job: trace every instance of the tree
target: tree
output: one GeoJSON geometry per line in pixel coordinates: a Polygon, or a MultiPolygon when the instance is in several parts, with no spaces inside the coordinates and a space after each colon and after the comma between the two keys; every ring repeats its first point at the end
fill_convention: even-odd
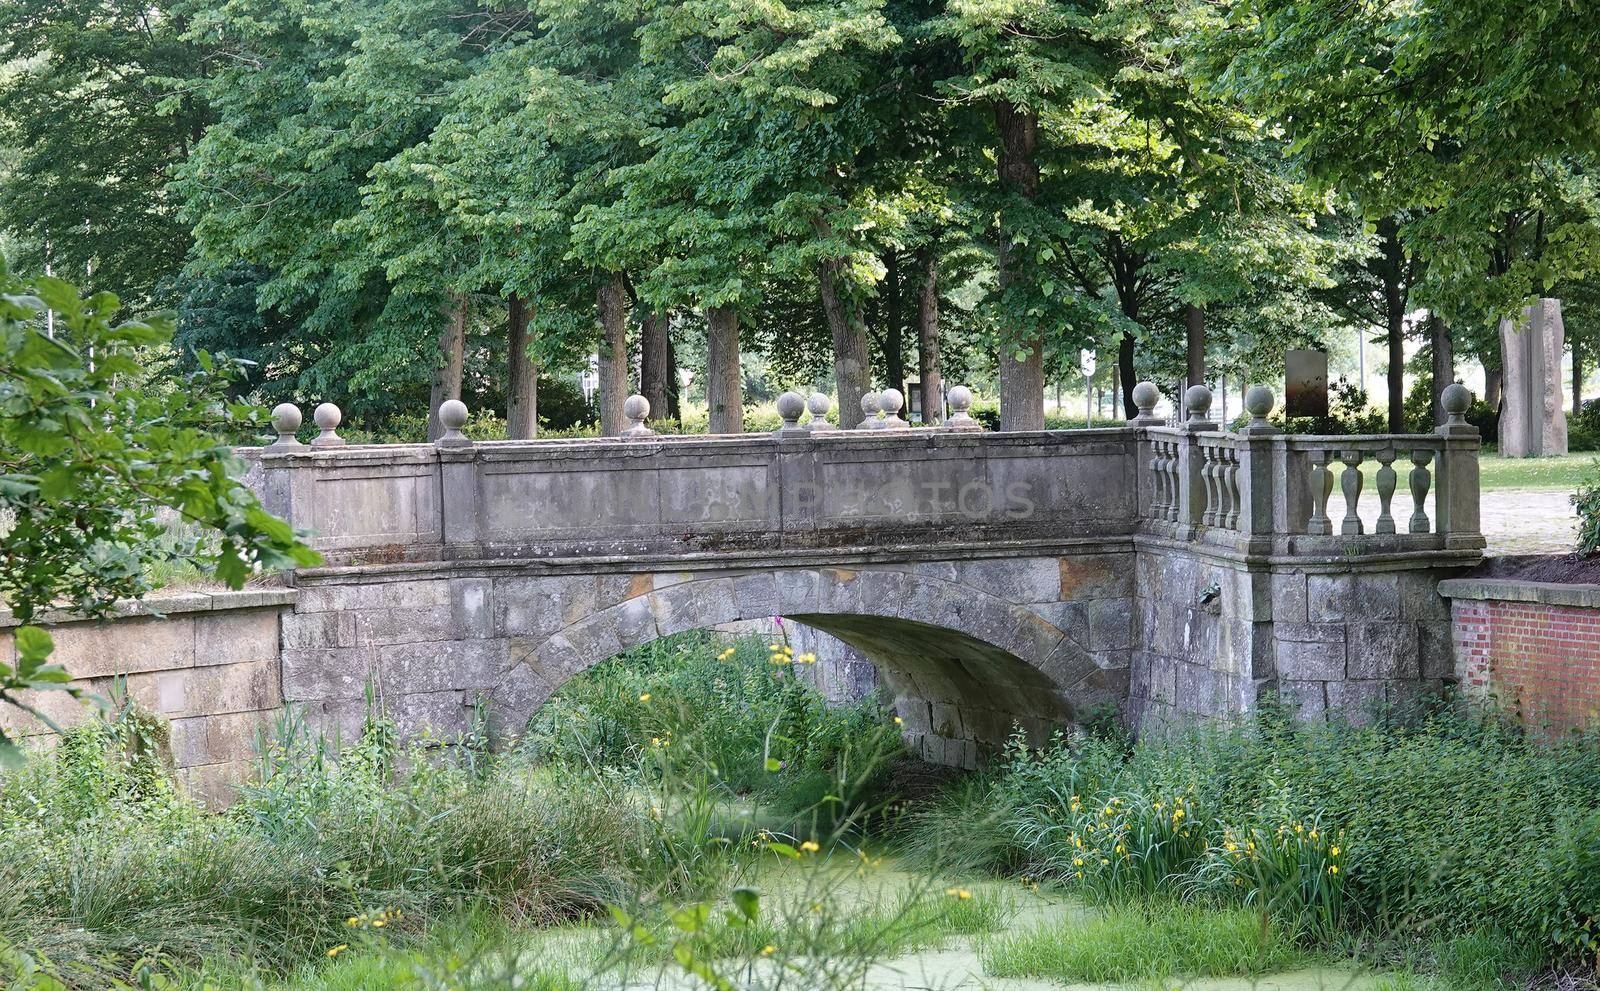
{"type": "Polygon", "coordinates": [[[191,241],[177,214],[177,201],[165,187],[209,121],[205,102],[190,84],[204,71],[203,48],[185,38],[185,23],[169,3],[120,0],[10,0],[0,7],[0,146],[12,149],[16,158],[0,187],[0,228],[18,237],[17,261],[73,279],[88,277],[135,306],[170,305],[177,296],[173,281],[191,241]]]}
{"type": "MultiPolygon", "coordinates": [[[[5,531],[0,563],[0,598],[24,624],[48,606],[65,605],[88,615],[103,615],[115,601],[147,593],[151,564],[176,559],[196,559],[235,589],[258,570],[313,565],[321,560],[283,522],[268,514],[241,480],[231,449],[212,431],[237,432],[260,427],[259,410],[225,401],[230,363],[200,353],[196,371],[174,382],[149,373],[150,356],[170,343],[173,327],[168,319],[115,322],[121,303],[109,292],[83,298],[69,283],[48,277],[26,282],[0,267],[0,527],[5,531]],[[174,545],[167,514],[205,529],[215,544],[174,545]],[[46,311],[55,312],[55,337],[44,333],[46,311]]],[[[18,691],[65,688],[71,674],[47,663],[51,642],[43,630],[25,624],[16,632],[17,662],[0,665],[0,701],[23,706],[18,691]]],[[[0,732],[0,762],[17,759],[16,746],[0,732]]]]}

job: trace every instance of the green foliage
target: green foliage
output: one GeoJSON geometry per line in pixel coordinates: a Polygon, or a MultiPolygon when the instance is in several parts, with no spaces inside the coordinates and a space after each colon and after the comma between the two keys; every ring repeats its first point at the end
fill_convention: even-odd
{"type": "Polygon", "coordinates": [[[1239,909],[1216,909],[1184,905],[1162,905],[1147,911],[1135,908],[1109,908],[1089,918],[1041,927],[993,940],[984,949],[986,971],[996,976],[1039,976],[1077,984],[1203,977],[1255,975],[1288,969],[1304,958],[1295,945],[1293,932],[1265,921],[1255,912],[1239,909]]]}
{"type": "Polygon", "coordinates": [[[1014,749],[1003,774],[960,795],[961,803],[921,822],[922,846],[933,847],[955,835],[963,816],[1007,823],[1011,841],[990,853],[991,863],[1037,877],[1050,877],[1112,900],[1174,896],[1248,905],[1297,932],[1362,931],[1388,938],[1412,934],[1450,938],[1493,927],[1548,962],[1593,955],[1600,919],[1600,896],[1589,863],[1600,842],[1591,794],[1600,780],[1600,748],[1588,736],[1544,742],[1525,738],[1486,717],[1446,709],[1413,725],[1385,719],[1371,726],[1295,727],[1269,717],[1240,729],[1199,731],[1140,742],[1129,751],[1087,740],[1034,755],[1014,749]],[[1167,824],[1181,795],[1193,834],[1175,838],[1167,824]]]}
{"type": "Polygon", "coordinates": [[[1600,552],[1600,461],[1596,461],[1591,466],[1571,498],[1572,503],[1579,520],[1577,549],[1580,554],[1593,555],[1600,552]]]}
{"type": "Polygon", "coordinates": [[[545,759],[581,760],[615,768],[660,760],[672,768],[671,780],[699,771],[733,794],[758,796],[776,805],[779,812],[823,821],[805,825],[824,830],[879,802],[887,762],[902,752],[899,733],[889,713],[876,700],[831,707],[802,677],[811,658],[785,651],[782,637],[767,644],[753,637],[726,642],[699,631],[657,641],[614,657],[569,683],[539,710],[522,746],[532,754],[545,759]]]}
{"type": "MultiPolygon", "coordinates": [[[[118,321],[119,301],[108,292],[86,297],[59,279],[23,280],[0,268],[0,529],[8,552],[0,562],[0,601],[25,622],[46,606],[63,605],[96,615],[121,598],[137,597],[148,590],[151,566],[182,559],[198,561],[234,588],[258,571],[315,563],[319,559],[238,480],[238,464],[217,434],[259,426],[261,411],[223,399],[232,366],[202,353],[195,371],[176,382],[154,381],[147,367],[172,338],[168,319],[118,321]],[[169,536],[171,514],[216,538],[176,547],[169,536]],[[55,335],[47,334],[46,311],[54,313],[55,335]]],[[[18,690],[63,687],[67,674],[45,663],[52,644],[40,630],[19,631],[17,665],[0,664],[0,702],[14,702],[18,690]]],[[[0,757],[16,755],[4,734],[0,734],[0,757]]]]}

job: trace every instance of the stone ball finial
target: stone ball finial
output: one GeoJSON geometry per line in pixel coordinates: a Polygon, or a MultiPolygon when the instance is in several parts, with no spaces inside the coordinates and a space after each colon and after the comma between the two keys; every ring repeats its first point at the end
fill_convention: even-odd
{"type": "Polygon", "coordinates": [[[463,402],[457,399],[449,399],[440,404],[437,412],[438,422],[444,431],[435,444],[447,446],[454,446],[470,444],[470,440],[463,435],[461,431],[469,419],[469,410],[463,402]]]}
{"type": "Polygon", "coordinates": [[[975,432],[983,431],[982,425],[969,414],[974,400],[969,388],[957,385],[951,388],[946,396],[950,410],[950,415],[943,428],[952,431],[975,432]]]}
{"type": "Polygon", "coordinates": [[[860,407],[863,414],[863,418],[859,426],[863,429],[879,429],[882,425],[878,415],[880,413],[878,393],[869,389],[863,395],[860,401],[860,407]]]}
{"type": "Polygon", "coordinates": [[[303,423],[302,413],[298,406],[288,402],[276,405],[271,412],[271,424],[277,435],[277,440],[269,446],[277,448],[288,447],[302,447],[296,436],[303,423]]]}
{"type": "Polygon", "coordinates": [[[776,409],[783,423],[774,431],[774,435],[781,438],[803,436],[806,432],[806,428],[801,426],[799,421],[806,409],[806,400],[798,392],[786,391],[776,399],[776,409]]]}
{"type": "Polygon", "coordinates": [[[1248,389],[1245,395],[1244,402],[1245,408],[1255,421],[1265,421],[1272,411],[1276,403],[1276,397],[1270,388],[1260,385],[1256,385],[1248,389]]]}
{"type": "Polygon", "coordinates": [[[1472,403],[1472,394],[1461,382],[1457,381],[1446,386],[1441,392],[1440,405],[1446,416],[1446,420],[1438,429],[1439,433],[1448,436],[1466,437],[1478,435],[1478,429],[1467,422],[1464,415],[1472,403]]]}
{"type": "Polygon", "coordinates": [[[1141,418],[1149,417],[1153,418],[1155,407],[1161,398],[1160,389],[1151,381],[1140,381],[1132,389],[1132,398],[1141,418]]]}
{"type": "Polygon", "coordinates": [[[807,401],[806,406],[811,415],[810,419],[807,424],[808,429],[815,431],[829,429],[827,415],[832,405],[832,399],[827,395],[820,392],[813,392],[807,401]]]}
{"type": "Polygon", "coordinates": [[[623,402],[623,414],[630,421],[630,425],[622,431],[621,436],[630,438],[652,436],[656,433],[646,423],[652,409],[648,401],[643,395],[631,394],[623,402]]]}
{"type": "Polygon", "coordinates": [[[900,411],[904,406],[905,400],[903,395],[898,389],[888,388],[879,393],[878,406],[884,415],[882,423],[887,428],[903,428],[910,426],[900,415],[900,411]]]}
{"type": "Polygon", "coordinates": [[[1197,384],[1188,388],[1184,394],[1184,403],[1189,419],[1194,420],[1206,420],[1212,404],[1213,394],[1207,386],[1197,384]]]}
{"type": "Polygon", "coordinates": [[[448,431],[459,431],[466,425],[470,414],[467,406],[461,400],[451,399],[442,403],[439,409],[439,419],[442,426],[448,431]]]}
{"type": "Polygon", "coordinates": [[[312,442],[312,447],[331,447],[344,446],[347,442],[336,434],[336,430],[342,422],[342,412],[338,406],[330,402],[323,402],[316,407],[313,414],[313,421],[319,429],[319,434],[312,442]]]}
{"type": "Polygon", "coordinates": [[[1268,417],[1276,404],[1276,397],[1270,388],[1258,385],[1250,387],[1246,392],[1244,400],[1245,409],[1251,416],[1251,421],[1241,431],[1246,434],[1259,435],[1277,434],[1281,431],[1269,422],[1268,417]]]}
{"type": "Polygon", "coordinates": [[[800,418],[806,410],[806,399],[796,392],[787,390],[776,399],[776,409],[785,426],[797,426],[800,418]]]}

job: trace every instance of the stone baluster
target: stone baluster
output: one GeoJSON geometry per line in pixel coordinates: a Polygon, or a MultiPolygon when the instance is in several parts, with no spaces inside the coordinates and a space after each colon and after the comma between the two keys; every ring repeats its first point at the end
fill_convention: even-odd
{"type": "Polygon", "coordinates": [[[1374,456],[1380,466],[1376,474],[1376,481],[1380,504],[1380,513],[1375,524],[1374,534],[1396,534],[1396,524],[1391,512],[1391,504],[1397,482],[1397,474],[1391,465],[1398,453],[1392,449],[1376,452],[1374,456]]]}
{"type": "Polygon", "coordinates": [[[1188,416],[1181,426],[1182,435],[1178,453],[1178,508],[1179,539],[1191,539],[1193,526],[1204,525],[1207,509],[1213,510],[1211,494],[1208,490],[1209,480],[1204,471],[1207,462],[1205,453],[1199,442],[1199,435],[1216,430],[1217,425],[1209,417],[1212,401],[1212,392],[1202,384],[1190,387],[1184,394],[1184,403],[1188,416]]]}
{"type": "Polygon", "coordinates": [[[1198,448],[1202,458],[1201,476],[1205,494],[1205,506],[1201,516],[1201,524],[1208,526],[1215,526],[1219,524],[1220,489],[1218,449],[1208,446],[1202,446],[1198,448]]]}
{"type": "Polygon", "coordinates": [[[1151,498],[1150,511],[1153,518],[1166,520],[1169,501],[1167,479],[1166,451],[1164,443],[1158,439],[1151,443],[1151,458],[1149,462],[1151,477],[1151,498]]]}
{"type": "Polygon", "coordinates": [[[857,428],[866,430],[881,429],[884,425],[880,417],[879,398],[878,393],[869,390],[861,397],[860,406],[863,417],[857,428]]]}
{"type": "Polygon", "coordinates": [[[338,406],[330,402],[325,402],[315,407],[313,419],[319,430],[319,435],[311,441],[311,446],[315,448],[331,448],[345,446],[347,442],[335,433],[342,420],[342,412],[338,406]]]}
{"type": "Polygon", "coordinates": [[[472,441],[463,434],[462,429],[469,420],[469,411],[466,405],[459,400],[451,399],[442,403],[437,412],[439,422],[444,432],[435,442],[437,447],[463,447],[472,445],[472,441]]]}
{"type": "Polygon", "coordinates": [[[831,408],[832,402],[831,398],[822,392],[813,392],[807,401],[806,405],[811,417],[805,427],[811,432],[820,432],[832,429],[827,419],[827,415],[831,408]]]}
{"type": "Polygon", "coordinates": [[[911,425],[899,415],[904,403],[904,397],[898,389],[888,388],[879,393],[878,404],[882,417],[880,429],[906,429],[911,425]]]}
{"type": "Polygon", "coordinates": [[[1358,506],[1364,480],[1359,467],[1365,459],[1363,452],[1356,450],[1345,450],[1340,459],[1345,467],[1340,477],[1340,485],[1345,505],[1345,514],[1341,524],[1340,533],[1344,535],[1358,535],[1364,533],[1364,527],[1359,515],[1358,506]]]}
{"type": "Polygon", "coordinates": [[[1163,443],[1166,453],[1165,465],[1168,497],[1167,506],[1167,518],[1175,523],[1179,518],[1180,510],[1180,476],[1181,462],[1179,441],[1174,438],[1167,438],[1163,443]]]}
{"type": "Polygon", "coordinates": [[[1428,466],[1432,461],[1434,452],[1426,449],[1411,450],[1410,459],[1413,466],[1409,473],[1408,481],[1414,507],[1409,522],[1408,530],[1412,533],[1429,533],[1432,528],[1425,509],[1425,503],[1431,484],[1431,473],[1428,466]]]}
{"type": "Polygon", "coordinates": [[[1334,455],[1332,451],[1324,450],[1308,452],[1311,467],[1311,515],[1306,526],[1306,533],[1310,535],[1331,535],[1331,520],[1327,512],[1327,507],[1333,488],[1333,480],[1331,466],[1334,455]]]}
{"type": "Polygon", "coordinates": [[[1277,476],[1280,446],[1275,441],[1282,432],[1268,420],[1277,400],[1271,389],[1257,385],[1246,390],[1244,407],[1252,419],[1237,432],[1231,452],[1233,490],[1235,503],[1230,528],[1262,541],[1263,550],[1279,525],[1278,514],[1280,502],[1285,509],[1282,526],[1289,527],[1287,506],[1301,487],[1277,476]]]}
{"type": "Polygon", "coordinates": [[[1240,516],[1239,460],[1237,448],[1230,446],[1223,449],[1223,473],[1222,478],[1224,494],[1224,502],[1227,508],[1224,516],[1218,524],[1228,529],[1237,529],[1240,516]]]}
{"type": "Polygon", "coordinates": [[[966,432],[980,432],[984,429],[981,423],[971,416],[969,412],[973,403],[972,392],[965,386],[954,386],[949,390],[948,397],[950,415],[942,427],[945,431],[966,432]]]}
{"type": "MultiPolygon", "coordinates": [[[[621,432],[620,436],[626,439],[637,439],[655,436],[656,432],[648,426],[646,422],[651,412],[648,400],[642,395],[632,394],[624,402],[622,411],[631,424],[621,432]]],[[[782,398],[780,395],[779,406],[782,414],[782,398]]],[[[793,395],[791,392],[784,395],[793,395]]]]}
{"type": "Polygon", "coordinates": [[[271,414],[272,426],[278,438],[267,446],[274,449],[301,448],[305,447],[296,436],[302,424],[302,413],[298,407],[290,403],[281,403],[274,407],[271,414]]]}

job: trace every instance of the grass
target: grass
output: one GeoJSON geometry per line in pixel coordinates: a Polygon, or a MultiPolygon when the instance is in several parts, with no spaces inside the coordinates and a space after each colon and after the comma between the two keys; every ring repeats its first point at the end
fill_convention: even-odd
{"type": "Polygon", "coordinates": [[[1486,451],[1480,459],[1481,488],[1485,491],[1514,490],[1550,490],[1575,491],[1582,478],[1596,461],[1597,455],[1591,452],[1557,457],[1527,458],[1502,458],[1498,454],[1486,451]]]}
{"type": "Polygon", "coordinates": [[[989,942],[981,952],[987,972],[996,977],[1044,977],[1068,982],[1095,983],[1205,977],[1250,976],[1290,969],[1306,961],[1291,932],[1264,920],[1260,913],[1243,909],[1219,909],[1170,904],[1150,906],[1114,906],[1087,920],[1043,926],[989,942]]]}

